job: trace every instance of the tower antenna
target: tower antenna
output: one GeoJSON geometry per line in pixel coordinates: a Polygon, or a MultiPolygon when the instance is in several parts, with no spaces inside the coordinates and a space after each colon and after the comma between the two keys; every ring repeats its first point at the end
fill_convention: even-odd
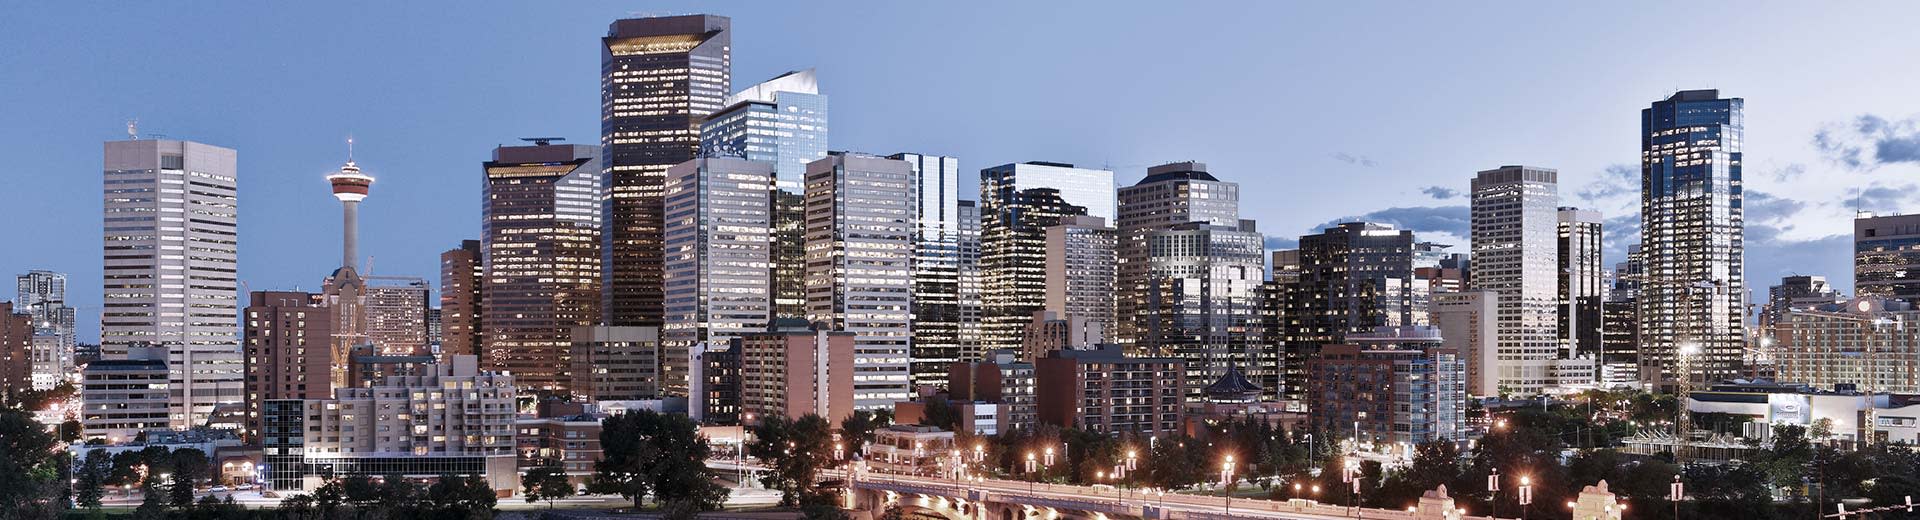
{"type": "Polygon", "coordinates": [[[137,118],[127,120],[126,127],[127,133],[129,137],[129,140],[137,140],[137,118]]]}
{"type": "Polygon", "coordinates": [[[346,143],[348,147],[349,157],[349,163],[354,162],[354,139],[350,133],[346,140],[346,143]]]}

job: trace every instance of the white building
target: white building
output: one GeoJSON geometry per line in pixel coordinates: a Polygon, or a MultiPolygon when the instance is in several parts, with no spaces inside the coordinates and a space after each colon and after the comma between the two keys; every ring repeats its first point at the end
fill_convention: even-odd
{"type": "Polygon", "coordinates": [[[806,183],[806,296],[809,321],[829,324],[831,330],[855,333],[855,409],[883,410],[910,396],[910,383],[913,225],[912,192],[914,173],[907,161],[855,154],[839,153],[809,164],[806,183]]]}
{"type": "Polygon", "coordinates": [[[270,489],[311,490],[322,484],[324,475],[399,475],[425,479],[445,474],[484,476],[496,491],[518,488],[515,448],[516,393],[512,376],[479,370],[476,356],[450,356],[450,363],[431,365],[427,374],[389,377],[385,383],[368,388],[337,388],[334,400],[269,400],[263,404],[263,452],[270,489]]]}
{"type": "Polygon", "coordinates": [[[129,140],[105,142],[103,198],[103,303],[101,311],[101,346],[104,359],[163,359],[169,368],[168,426],[178,430],[205,423],[217,405],[243,402],[243,367],[239,337],[237,274],[237,172],[235,150],[193,142],[172,140],[129,140]]]}
{"type": "Polygon", "coordinates": [[[1499,293],[1500,297],[1494,316],[1498,365],[1492,369],[1501,389],[1519,395],[1536,395],[1560,385],[1554,370],[1560,349],[1558,338],[1557,172],[1551,169],[1523,166],[1504,166],[1480,172],[1472,181],[1472,283],[1474,288],[1499,293]]]}

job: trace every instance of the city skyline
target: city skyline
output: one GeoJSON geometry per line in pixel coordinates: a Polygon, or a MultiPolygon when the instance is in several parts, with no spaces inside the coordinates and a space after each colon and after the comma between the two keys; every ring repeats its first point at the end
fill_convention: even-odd
{"type": "MultiPolygon", "coordinates": [[[[1142,78],[1195,66],[1218,67],[1217,84],[1148,95],[1136,88],[1086,89],[1110,51],[1152,57],[1170,53],[1111,35],[1155,22],[1145,9],[1092,10],[1079,6],[1026,6],[1007,9],[1005,19],[935,7],[871,6],[873,17],[907,20],[939,15],[954,22],[931,32],[889,28],[898,48],[874,49],[850,37],[803,38],[803,25],[777,22],[781,14],[828,19],[855,7],[785,13],[786,5],[754,8],[693,4],[659,10],[733,15],[736,76],[748,82],[796,69],[816,68],[822,93],[836,96],[834,148],[882,154],[907,149],[957,157],[962,163],[961,199],[978,199],[967,181],[983,166],[1043,159],[1114,171],[1117,185],[1131,185],[1154,163],[1205,160],[1248,188],[1243,217],[1261,221],[1269,246],[1284,246],[1327,223],[1361,217],[1400,224],[1426,239],[1466,248],[1466,172],[1494,164],[1535,164],[1562,172],[1562,204],[1597,210],[1608,224],[1605,264],[1620,262],[1637,228],[1632,112],[1679,89],[1714,88],[1749,100],[1747,230],[1749,291],[1787,274],[1826,275],[1842,293],[1853,294],[1848,252],[1853,208],[1910,213],[1920,208],[1908,180],[1916,165],[1897,145],[1914,139],[1910,112],[1889,94],[1920,85],[1920,79],[1881,74],[1869,64],[1916,50],[1888,41],[1789,70],[1753,61],[1840,50],[1844,40],[1799,51],[1741,30],[1719,35],[1729,59],[1703,65],[1665,57],[1647,66],[1598,57],[1606,36],[1633,32],[1628,9],[1588,8],[1577,26],[1529,9],[1508,10],[1487,21],[1530,21],[1529,35],[1571,30],[1584,44],[1546,42],[1534,50],[1504,49],[1461,62],[1465,71],[1442,74],[1417,59],[1484,51],[1497,41],[1473,38],[1422,49],[1395,48],[1396,39],[1340,51],[1377,58],[1389,70],[1360,73],[1311,52],[1333,36],[1297,25],[1314,18],[1347,19],[1358,12],[1338,8],[1253,6],[1281,25],[1274,35],[1230,19],[1208,29],[1281,51],[1273,57],[1234,49],[1181,66],[1141,64],[1142,78]],[[1086,63],[1021,56],[998,43],[962,50],[950,46],[971,28],[1037,14],[1076,15],[1053,48],[1086,63]],[[1156,122],[1246,97],[1250,91],[1283,102],[1217,117],[1227,132],[1178,132],[1156,122]],[[915,53],[948,57],[952,71],[908,94],[892,94],[899,57],[915,53]],[[1539,72],[1546,89],[1484,85],[1470,76],[1517,70],[1539,72]],[[1544,117],[1567,131],[1545,136],[1496,134],[1502,126],[1544,117]],[[1360,82],[1337,88],[1289,80],[1295,71],[1347,74],[1360,82]],[[1011,89],[973,80],[1017,72],[1057,89],[1011,89]],[[1318,129],[1311,137],[1264,124],[1269,119],[1295,120],[1318,129]],[[1314,105],[1350,105],[1363,99],[1374,104],[1337,119],[1314,105]],[[1454,147],[1446,136],[1463,131],[1502,136],[1454,147]],[[1571,83],[1631,70],[1630,82],[1571,83]],[[1117,122],[1090,131],[1073,122],[1096,116],[1117,122]],[[927,114],[907,121],[890,116],[906,109],[927,114]],[[1861,74],[1877,74],[1871,86],[1850,85],[1861,74]]],[[[419,226],[362,229],[361,255],[373,257],[368,274],[434,277],[438,252],[474,234],[479,188],[466,157],[526,135],[557,135],[579,144],[594,144],[591,44],[536,31],[495,26],[526,16],[566,34],[603,32],[608,19],[635,15],[618,7],[556,14],[501,6],[456,14],[455,22],[502,29],[470,51],[450,55],[422,36],[373,38],[423,8],[409,5],[392,20],[352,16],[348,8],[272,12],[268,19],[313,18],[312,26],[345,32],[339,45],[303,48],[292,58],[224,48],[215,37],[183,37],[163,45],[118,47],[97,62],[72,57],[96,44],[49,47],[51,23],[19,27],[0,38],[39,52],[7,58],[25,69],[63,60],[90,65],[26,85],[0,107],[31,117],[48,109],[24,102],[62,89],[98,102],[45,104],[64,110],[45,127],[0,129],[0,142],[32,150],[18,174],[0,203],[28,215],[50,215],[95,203],[98,141],[124,139],[126,119],[139,119],[138,131],[236,149],[247,203],[243,205],[241,280],[254,289],[319,289],[313,275],[338,265],[305,237],[338,235],[337,202],[324,194],[324,175],[337,167],[346,136],[354,134],[361,167],[381,180],[381,193],[361,208],[367,222],[419,222],[419,226]],[[144,63],[166,51],[254,65],[219,71],[195,87],[161,84],[116,90],[81,82],[151,69],[144,63]],[[549,75],[488,87],[488,62],[535,56],[549,75]],[[285,96],[317,100],[309,104],[228,89],[267,73],[289,73],[285,96]],[[410,93],[388,100],[379,84],[433,84],[431,101],[410,93]],[[445,57],[413,72],[385,70],[382,60],[420,60],[445,57]],[[478,121],[469,102],[482,99],[501,107],[478,121]],[[374,44],[395,56],[367,59],[374,44]],[[472,81],[427,82],[433,73],[472,81]]],[[[6,236],[45,247],[0,252],[0,271],[47,269],[71,274],[74,287],[98,287],[96,247],[57,238],[92,233],[86,219],[48,219],[6,236]]],[[[110,31],[135,19],[190,21],[248,14],[189,9],[97,21],[96,31],[110,31]]],[[[80,341],[98,341],[99,294],[75,292],[80,341]]],[[[1884,23],[1824,10],[1791,31],[1821,31],[1824,25],[1884,23]]],[[[1797,16],[1790,9],[1738,14],[1735,21],[1766,28],[1797,16]]],[[[1416,6],[1385,19],[1470,18],[1476,12],[1423,13],[1416,6]]],[[[1642,35],[1626,49],[1645,53],[1678,36],[1642,35]]],[[[33,18],[57,22],[83,13],[31,7],[33,18]]]]}

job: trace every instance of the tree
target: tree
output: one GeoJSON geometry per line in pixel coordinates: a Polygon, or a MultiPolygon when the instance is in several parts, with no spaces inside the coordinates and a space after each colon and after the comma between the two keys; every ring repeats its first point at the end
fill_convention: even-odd
{"type": "Polygon", "coordinates": [[[528,503],[544,500],[548,502],[551,510],[554,506],[554,501],[560,498],[564,498],[575,495],[575,491],[564,470],[555,465],[550,464],[535,468],[522,478],[524,488],[523,492],[528,503]]]}
{"type": "Polygon", "coordinates": [[[362,507],[373,503],[379,500],[381,485],[375,482],[371,477],[363,475],[351,475],[341,480],[342,494],[348,504],[358,507],[362,507]]]}
{"type": "Polygon", "coordinates": [[[56,441],[29,413],[14,409],[0,410],[0,513],[17,514],[25,518],[52,516],[56,508],[55,499],[65,483],[59,481],[58,460],[54,457],[56,441]]]}
{"type": "Polygon", "coordinates": [[[771,468],[761,480],[765,487],[782,491],[782,505],[791,507],[799,505],[818,492],[815,486],[819,472],[833,464],[831,457],[831,427],[825,419],[813,414],[809,414],[794,421],[778,415],[763,418],[753,429],[754,441],[748,447],[748,453],[771,468]]]}
{"type": "Polygon", "coordinates": [[[836,505],[831,503],[811,503],[801,507],[802,518],[806,520],[851,520],[851,516],[845,511],[836,505]]]}
{"type": "Polygon", "coordinates": [[[211,469],[210,460],[204,451],[194,448],[185,448],[172,451],[170,455],[172,471],[172,476],[169,488],[173,505],[178,508],[187,508],[192,505],[194,490],[197,484],[209,478],[211,469]]]}
{"type": "Polygon", "coordinates": [[[660,511],[662,520],[695,520],[702,511],[702,506],[692,501],[684,500],[669,500],[663,506],[660,511]]]}
{"type": "Polygon", "coordinates": [[[478,476],[458,476],[443,473],[427,490],[427,503],[444,517],[466,517],[478,514],[486,514],[492,510],[497,503],[497,497],[488,483],[478,476]]]}
{"type": "Polygon", "coordinates": [[[79,506],[97,512],[101,506],[107,474],[111,469],[112,464],[111,459],[103,449],[94,449],[89,451],[87,455],[83,460],[80,471],[76,474],[77,502],[79,506]]]}
{"type": "Polygon", "coordinates": [[[401,509],[409,509],[417,506],[423,490],[419,484],[399,474],[390,474],[383,478],[379,492],[379,502],[384,505],[392,506],[401,509]]]}
{"type": "Polygon", "coordinates": [[[930,399],[924,400],[924,414],[919,423],[924,426],[931,426],[954,432],[961,421],[960,411],[945,399],[930,399]]]}
{"type": "Polygon", "coordinates": [[[712,449],[699,433],[697,425],[684,415],[658,413],[648,410],[640,410],[607,418],[602,424],[602,459],[595,463],[595,474],[591,487],[595,492],[619,494],[638,505],[650,495],[658,501],[663,498],[685,498],[708,510],[719,509],[728,494],[727,489],[714,482],[712,472],[705,466],[712,449]]]}
{"type": "Polygon", "coordinates": [[[888,426],[891,422],[891,413],[878,413],[866,410],[858,410],[843,419],[840,425],[843,439],[852,444],[848,448],[850,453],[864,454],[865,447],[875,441],[877,430],[888,426]]]}

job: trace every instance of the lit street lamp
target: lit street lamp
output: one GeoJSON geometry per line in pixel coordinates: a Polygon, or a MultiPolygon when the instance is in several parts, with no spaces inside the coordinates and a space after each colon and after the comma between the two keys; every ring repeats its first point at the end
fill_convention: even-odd
{"type": "Polygon", "coordinates": [[[1497,519],[1498,493],[1500,489],[1499,473],[1497,468],[1493,468],[1487,478],[1487,490],[1492,498],[1491,503],[1491,516],[1497,519]]]}
{"type": "Polygon", "coordinates": [[[1520,486],[1518,487],[1519,497],[1519,502],[1523,509],[1523,512],[1520,518],[1524,520],[1527,515],[1527,510],[1532,500],[1530,478],[1526,476],[1522,476],[1520,480],[1520,486]]]}
{"type": "Polygon", "coordinates": [[[1235,467],[1233,454],[1226,454],[1224,458],[1221,475],[1221,485],[1223,493],[1225,497],[1225,511],[1227,516],[1231,517],[1231,490],[1230,485],[1233,481],[1235,467]]]}

